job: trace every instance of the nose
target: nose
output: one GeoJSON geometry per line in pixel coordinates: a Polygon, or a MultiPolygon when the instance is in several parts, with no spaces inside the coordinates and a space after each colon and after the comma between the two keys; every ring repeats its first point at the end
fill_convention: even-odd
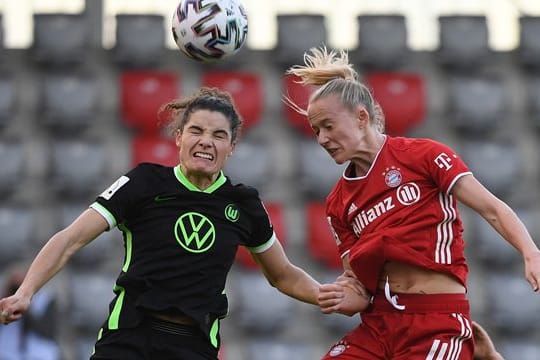
{"type": "Polygon", "coordinates": [[[317,141],[320,145],[324,145],[325,144],[328,142],[328,137],[324,130],[320,130],[318,134],[316,135],[317,141]]]}

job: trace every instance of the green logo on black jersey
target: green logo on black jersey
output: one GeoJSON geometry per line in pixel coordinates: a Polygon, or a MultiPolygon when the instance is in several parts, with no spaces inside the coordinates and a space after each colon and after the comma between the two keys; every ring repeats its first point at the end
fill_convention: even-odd
{"type": "Polygon", "coordinates": [[[193,253],[201,253],[207,251],[213,244],[215,240],[215,228],[211,221],[205,216],[201,214],[193,212],[188,212],[177,219],[175,226],[175,236],[180,245],[186,250],[193,253]]]}
{"type": "Polygon", "coordinates": [[[239,218],[239,212],[235,204],[229,204],[225,209],[225,215],[228,220],[232,222],[236,222],[239,218]]]}

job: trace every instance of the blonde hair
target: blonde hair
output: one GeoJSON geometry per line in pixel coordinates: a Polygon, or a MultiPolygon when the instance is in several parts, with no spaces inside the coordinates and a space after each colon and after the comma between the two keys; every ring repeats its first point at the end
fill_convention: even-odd
{"type": "MultiPolygon", "coordinates": [[[[293,75],[299,78],[299,83],[306,85],[315,85],[320,86],[311,96],[309,100],[310,103],[318,99],[331,95],[337,95],[339,99],[349,110],[354,111],[358,105],[363,105],[378,130],[379,128],[377,116],[382,114],[383,128],[384,130],[384,115],[381,108],[375,101],[370,91],[364,84],[359,81],[357,72],[349,62],[348,53],[344,50],[337,51],[333,50],[328,50],[325,46],[318,48],[312,48],[304,54],[304,65],[294,65],[286,71],[286,75],[293,75]]],[[[283,101],[290,106],[296,111],[307,116],[307,110],[303,109],[287,96],[284,96],[283,101]]]]}

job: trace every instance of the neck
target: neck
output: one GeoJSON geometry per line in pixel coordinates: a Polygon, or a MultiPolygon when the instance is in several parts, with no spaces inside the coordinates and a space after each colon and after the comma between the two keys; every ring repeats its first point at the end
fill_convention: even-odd
{"type": "Polygon", "coordinates": [[[355,157],[350,161],[354,164],[355,176],[357,177],[366,175],[374,161],[376,156],[382,147],[385,141],[385,135],[375,131],[373,134],[369,134],[366,136],[363,148],[359,153],[357,157],[355,157]]]}
{"type": "Polygon", "coordinates": [[[212,174],[203,173],[199,172],[191,172],[186,169],[180,163],[180,169],[183,174],[188,181],[202,191],[206,190],[208,188],[215,183],[217,179],[220,174],[220,172],[212,174]]]}

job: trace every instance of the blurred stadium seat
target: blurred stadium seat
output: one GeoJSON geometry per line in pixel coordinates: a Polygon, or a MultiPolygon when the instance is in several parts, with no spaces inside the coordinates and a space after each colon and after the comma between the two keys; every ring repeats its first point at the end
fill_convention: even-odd
{"type": "MultiPolygon", "coordinates": [[[[80,269],[94,270],[98,267],[103,266],[112,259],[115,262],[119,262],[123,255],[122,235],[117,229],[113,229],[105,232],[74,254],[69,264],[80,269]]],[[[81,214],[89,207],[90,203],[72,202],[65,202],[60,205],[58,213],[58,230],[64,229],[68,226],[81,214]]]]}
{"type": "Polygon", "coordinates": [[[19,139],[7,139],[0,141],[0,168],[2,169],[0,173],[0,197],[6,197],[13,194],[20,183],[24,176],[24,168],[26,157],[24,143],[19,139]]]}
{"type": "Polygon", "coordinates": [[[461,156],[476,178],[493,193],[504,199],[508,195],[515,190],[515,183],[521,170],[521,156],[514,142],[510,141],[491,141],[469,140],[464,142],[460,148],[461,156]]]}
{"type": "Polygon", "coordinates": [[[33,251],[32,244],[35,233],[36,218],[32,208],[30,206],[14,204],[2,204],[0,207],[0,229],[2,248],[0,252],[0,264],[4,265],[18,260],[25,259],[28,253],[33,251]]]}
{"type": "Polygon", "coordinates": [[[531,124],[538,130],[540,130],[540,76],[530,74],[528,81],[528,86],[527,91],[528,95],[526,107],[526,115],[529,122],[531,124]]]}
{"type": "Polygon", "coordinates": [[[286,296],[270,285],[261,272],[239,272],[235,278],[235,293],[236,299],[234,311],[235,324],[236,324],[247,333],[256,334],[264,334],[268,335],[275,334],[287,327],[290,322],[294,320],[294,308],[296,304],[293,299],[286,296]]]}
{"type": "Polygon", "coordinates": [[[407,43],[408,34],[404,15],[361,15],[357,17],[359,25],[359,43],[357,49],[351,53],[353,60],[364,66],[371,68],[388,69],[397,67],[406,62],[409,51],[407,43]]]}
{"type": "Polygon", "coordinates": [[[264,338],[259,339],[255,338],[250,341],[247,347],[246,359],[255,360],[263,360],[308,359],[312,359],[314,355],[310,354],[310,349],[304,344],[297,342],[287,341],[287,342],[271,340],[264,338]]]}
{"type": "Polygon", "coordinates": [[[33,52],[34,60],[45,65],[60,66],[79,64],[86,60],[89,47],[89,39],[88,22],[83,14],[51,13],[41,13],[33,15],[34,21],[34,33],[33,52]]]}
{"type": "Polygon", "coordinates": [[[146,14],[118,14],[116,17],[116,44],[113,50],[114,61],[123,66],[142,68],[157,65],[162,59],[165,52],[165,39],[166,39],[164,18],[162,15],[146,14]]]}
{"type": "Polygon", "coordinates": [[[438,61],[443,65],[456,68],[465,69],[475,69],[480,65],[487,63],[491,54],[488,41],[488,34],[487,21],[485,16],[469,15],[445,15],[439,17],[439,48],[436,53],[438,61]]]}
{"type": "Polygon", "coordinates": [[[87,271],[71,271],[69,279],[69,292],[68,297],[70,306],[69,309],[69,317],[71,324],[84,333],[89,333],[96,334],[101,326],[107,318],[109,304],[114,298],[113,288],[115,283],[115,276],[108,273],[99,272],[94,269],[87,271]]]}
{"type": "Polygon", "coordinates": [[[490,134],[498,127],[507,114],[507,95],[505,85],[502,80],[497,76],[482,75],[458,76],[456,75],[449,78],[448,91],[448,105],[449,125],[461,135],[478,137],[490,134]]]}
{"type": "Polygon", "coordinates": [[[497,342],[497,347],[502,356],[506,359],[512,359],[516,358],[516,355],[519,354],[519,360],[536,360],[540,359],[540,344],[538,341],[538,339],[533,336],[529,336],[525,337],[521,336],[511,337],[511,336],[503,339],[497,342]]]}
{"type": "Polygon", "coordinates": [[[168,137],[156,135],[147,135],[144,134],[140,135],[135,135],[131,141],[131,165],[134,166],[140,163],[145,162],[157,163],[167,166],[174,166],[178,164],[179,160],[179,150],[175,143],[174,139],[168,137]]]}
{"type": "MultiPolygon", "coordinates": [[[[275,202],[265,203],[264,204],[272,223],[276,235],[282,246],[286,248],[287,242],[287,235],[286,218],[282,204],[275,202]]],[[[249,270],[258,269],[258,266],[252,257],[250,252],[244,246],[240,246],[237,251],[236,258],[236,263],[240,264],[244,269],[249,270]]]]}
{"type": "Polygon", "coordinates": [[[69,73],[65,72],[61,73],[48,71],[42,77],[39,88],[40,94],[40,104],[38,108],[38,117],[46,127],[54,131],[63,132],[82,131],[89,127],[92,122],[98,115],[100,96],[100,90],[96,79],[93,75],[85,73],[69,73]]]}
{"type": "Polygon", "coordinates": [[[305,212],[306,220],[306,241],[310,255],[314,261],[330,270],[338,271],[343,269],[342,261],[337,248],[336,242],[332,234],[327,220],[325,203],[322,201],[314,201],[306,204],[305,212]]]}
{"type": "Polygon", "coordinates": [[[261,193],[271,180],[274,161],[271,148],[269,144],[265,142],[259,142],[246,138],[236,145],[233,155],[228,158],[224,169],[224,173],[231,178],[232,183],[242,183],[257,188],[261,193]]]}
{"type": "Polygon", "coordinates": [[[52,184],[56,192],[74,198],[80,198],[97,193],[102,185],[107,163],[107,154],[104,144],[98,141],[79,139],[68,140],[62,139],[56,139],[51,145],[52,149],[51,154],[52,158],[50,167],[52,184]]]}
{"type": "Polygon", "coordinates": [[[515,274],[509,273],[506,269],[502,269],[504,273],[492,271],[486,274],[487,283],[486,293],[488,310],[490,319],[490,323],[504,334],[509,335],[526,335],[536,330],[540,321],[540,303],[537,299],[538,295],[532,291],[529,284],[521,273],[515,274]]]}
{"type": "Polygon", "coordinates": [[[202,76],[201,82],[203,86],[216,87],[229,92],[232,96],[239,112],[244,120],[243,127],[243,132],[246,133],[260,121],[262,115],[264,98],[263,93],[262,82],[259,74],[253,72],[237,71],[215,70],[213,71],[206,71],[202,76]]]}
{"type": "Polygon", "coordinates": [[[12,74],[2,72],[0,75],[0,130],[1,130],[9,125],[14,117],[17,105],[17,88],[15,80],[12,74]]]}
{"type": "MultiPolygon", "coordinates": [[[[298,84],[299,78],[292,75],[287,75],[282,78],[282,84],[283,88],[282,93],[293,101],[298,106],[305,110],[307,109],[308,101],[311,95],[317,88],[316,86],[310,85],[305,86],[299,83],[298,84]]],[[[283,102],[283,110],[287,121],[290,126],[295,129],[304,136],[312,138],[314,137],[314,133],[306,116],[299,113],[287,104],[283,102]]]]}
{"type": "Polygon", "coordinates": [[[365,75],[365,80],[374,97],[379,103],[384,111],[386,122],[386,131],[389,135],[400,136],[406,135],[408,132],[423,122],[425,115],[427,103],[425,86],[423,76],[419,74],[400,72],[370,72],[365,75]]]}
{"type": "Polygon", "coordinates": [[[303,54],[311,48],[321,46],[327,44],[327,31],[325,21],[325,16],[321,14],[277,14],[277,20],[278,24],[277,31],[277,44],[275,49],[275,61],[286,68],[294,64],[299,64],[303,62],[303,54]]]}
{"type": "Polygon", "coordinates": [[[306,198],[311,199],[325,199],[345,170],[346,164],[340,165],[336,164],[327,151],[322,148],[314,139],[298,139],[298,153],[299,184],[301,184],[301,189],[306,198]]]}
{"type": "Polygon", "coordinates": [[[522,65],[538,70],[540,70],[540,16],[521,16],[519,20],[520,38],[519,46],[517,50],[519,59],[522,65]]]}
{"type": "Polygon", "coordinates": [[[161,132],[159,121],[158,112],[162,105],[179,97],[180,95],[180,88],[179,77],[175,72],[144,70],[129,70],[121,73],[119,86],[120,90],[120,108],[122,120],[125,126],[148,134],[156,134],[161,132]]]}

